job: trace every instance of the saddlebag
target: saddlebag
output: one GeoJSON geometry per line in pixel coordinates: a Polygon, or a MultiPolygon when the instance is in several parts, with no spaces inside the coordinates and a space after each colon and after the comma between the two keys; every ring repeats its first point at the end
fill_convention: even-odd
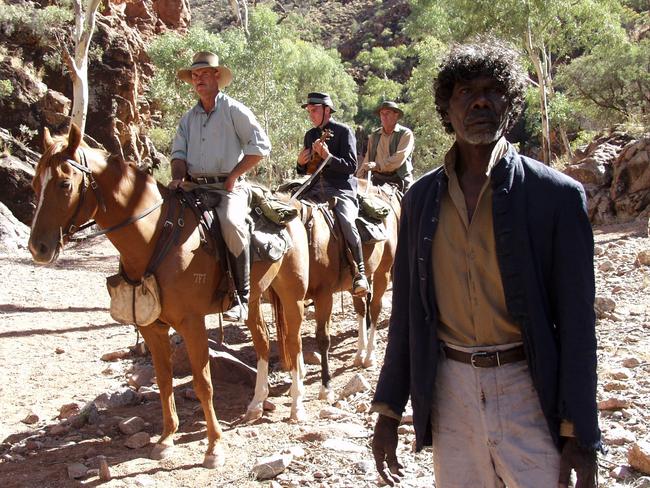
{"type": "Polygon", "coordinates": [[[124,324],[134,324],[138,326],[147,326],[158,319],[162,311],[159,287],[155,275],[151,274],[144,276],[141,282],[131,282],[124,277],[122,273],[107,277],[106,282],[108,291],[111,298],[110,315],[116,322],[124,324]]]}

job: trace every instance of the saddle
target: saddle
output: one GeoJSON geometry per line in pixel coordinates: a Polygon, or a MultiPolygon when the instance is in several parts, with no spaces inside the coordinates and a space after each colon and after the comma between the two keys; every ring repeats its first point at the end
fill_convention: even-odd
{"type": "MultiPolygon", "coordinates": [[[[290,220],[286,214],[282,223],[278,223],[267,216],[260,205],[259,200],[253,197],[248,219],[249,227],[251,254],[253,261],[260,261],[269,260],[274,262],[283,257],[292,246],[290,237],[285,228],[286,223],[290,220]]],[[[221,256],[225,256],[226,251],[217,215],[214,209],[219,204],[220,194],[213,192],[188,192],[179,188],[177,194],[193,211],[199,223],[199,229],[202,246],[220,261],[221,256]]],[[[297,216],[297,209],[293,215],[297,216]]]]}
{"type": "MultiPolygon", "coordinates": [[[[374,243],[387,240],[388,236],[385,224],[385,218],[390,211],[390,206],[381,199],[373,195],[364,195],[358,194],[359,204],[359,214],[356,223],[362,243],[374,243]]],[[[307,199],[299,199],[303,205],[301,211],[301,218],[308,231],[309,240],[311,244],[311,230],[313,226],[312,218],[315,211],[322,212],[333,234],[337,238],[335,227],[335,217],[332,209],[336,206],[336,201],[325,203],[317,203],[307,199]]],[[[292,193],[302,185],[304,178],[286,182],[278,186],[276,191],[292,193]]]]}

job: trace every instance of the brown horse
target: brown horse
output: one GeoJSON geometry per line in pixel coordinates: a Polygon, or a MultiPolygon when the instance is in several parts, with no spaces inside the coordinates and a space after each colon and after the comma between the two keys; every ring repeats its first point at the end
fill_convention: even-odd
{"type": "MultiPolygon", "coordinates": [[[[132,279],[138,280],[144,273],[164,224],[167,207],[176,200],[171,192],[134,166],[107,160],[105,153],[88,147],[82,142],[80,130],[73,125],[68,136],[52,139],[46,129],[44,141],[45,151],[37,166],[33,184],[38,200],[28,246],[36,263],[47,264],[54,261],[74,228],[93,218],[103,230],[124,223],[128,224],[107,234],[119,253],[124,272],[132,279]],[[147,215],[136,221],[132,218],[148,211],[147,215]],[[88,188],[87,178],[96,183],[88,188]]],[[[213,408],[207,331],[204,316],[224,310],[225,300],[215,300],[215,290],[223,273],[215,258],[201,246],[197,221],[191,209],[184,208],[181,218],[184,222],[177,245],[173,246],[155,272],[161,290],[162,312],[158,320],[150,325],[139,328],[152,355],[160,392],[163,414],[163,432],[152,452],[153,459],[167,458],[173,451],[173,436],[179,424],[173,397],[171,351],[168,333],[170,325],[183,336],[191,363],[195,391],[201,403],[207,425],[208,446],[203,465],[212,468],[224,463],[222,433],[213,408]]],[[[245,416],[246,421],[259,418],[263,411],[263,402],[268,393],[269,336],[259,308],[261,292],[268,290],[276,310],[279,349],[285,366],[290,369],[293,381],[291,419],[298,420],[304,417],[303,396],[304,365],[302,361],[300,330],[303,314],[303,301],[307,286],[308,253],[306,232],[301,223],[295,218],[287,227],[292,240],[292,249],[277,262],[255,262],[251,274],[251,294],[249,316],[246,324],[250,329],[258,359],[256,389],[245,416]]]]}
{"type": "MultiPolygon", "coordinates": [[[[335,292],[350,290],[352,285],[352,274],[348,266],[343,235],[332,233],[326,219],[324,206],[312,207],[303,203],[303,216],[309,235],[309,285],[306,296],[314,301],[316,325],[316,339],[321,358],[321,386],[318,398],[332,402],[336,396],[330,387],[331,375],[329,370],[330,328],[333,301],[335,292]]],[[[371,326],[369,333],[366,327],[366,303],[368,298],[353,297],[354,305],[358,320],[358,346],[354,362],[355,366],[372,367],[375,362],[375,338],[376,322],[380,312],[384,293],[388,287],[397,239],[397,226],[399,218],[399,203],[376,189],[368,190],[364,181],[359,183],[359,191],[363,193],[370,191],[396,206],[394,211],[387,216],[386,223],[389,236],[387,240],[363,245],[365,271],[371,284],[370,307],[371,326]]]]}

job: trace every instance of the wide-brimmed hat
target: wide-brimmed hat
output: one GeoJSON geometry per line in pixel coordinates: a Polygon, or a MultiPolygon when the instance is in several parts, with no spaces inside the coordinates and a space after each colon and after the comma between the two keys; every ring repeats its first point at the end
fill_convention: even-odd
{"type": "Polygon", "coordinates": [[[399,108],[398,104],[396,102],[390,101],[383,101],[375,111],[375,114],[379,115],[381,110],[384,109],[389,109],[398,113],[401,118],[404,114],[403,110],[399,108]]]}
{"type": "Polygon", "coordinates": [[[219,88],[222,89],[231,84],[232,80],[232,73],[228,67],[219,65],[219,59],[217,55],[208,51],[200,51],[195,54],[192,61],[192,65],[188,68],[179,70],[177,73],[178,78],[188,83],[191,83],[191,72],[196,69],[205,68],[215,68],[220,73],[219,82],[219,88]]]}
{"type": "Polygon", "coordinates": [[[312,92],[307,94],[307,101],[300,107],[304,108],[308,105],[313,104],[317,104],[324,105],[330,107],[332,113],[336,112],[333,103],[329,94],[325,93],[316,92],[312,92]]]}

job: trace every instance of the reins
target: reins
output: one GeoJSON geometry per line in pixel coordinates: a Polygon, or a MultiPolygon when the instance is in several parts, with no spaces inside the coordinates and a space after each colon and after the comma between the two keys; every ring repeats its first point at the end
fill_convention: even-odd
{"type": "Polygon", "coordinates": [[[88,164],[86,156],[83,149],[79,148],[79,151],[81,163],[69,158],[64,161],[82,173],[82,179],[79,199],[75,210],[65,231],[61,227],[60,232],[60,239],[62,247],[64,238],[68,238],[68,241],[75,242],[80,242],[100,236],[104,235],[127,226],[145,217],[157,209],[164,203],[164,199],[159,201],[155,204],[139,214],[128,218],[122,222],[104,229],[79,237],[73,237],[73,234],[96,225],[96,220],[91,220],[79,226],[75,225],[74,221],[80,213],[88,187],[90,187],[95,195],[98,204],[102,211],[106,212],[106,206],[98,185],[88,164]]]}

